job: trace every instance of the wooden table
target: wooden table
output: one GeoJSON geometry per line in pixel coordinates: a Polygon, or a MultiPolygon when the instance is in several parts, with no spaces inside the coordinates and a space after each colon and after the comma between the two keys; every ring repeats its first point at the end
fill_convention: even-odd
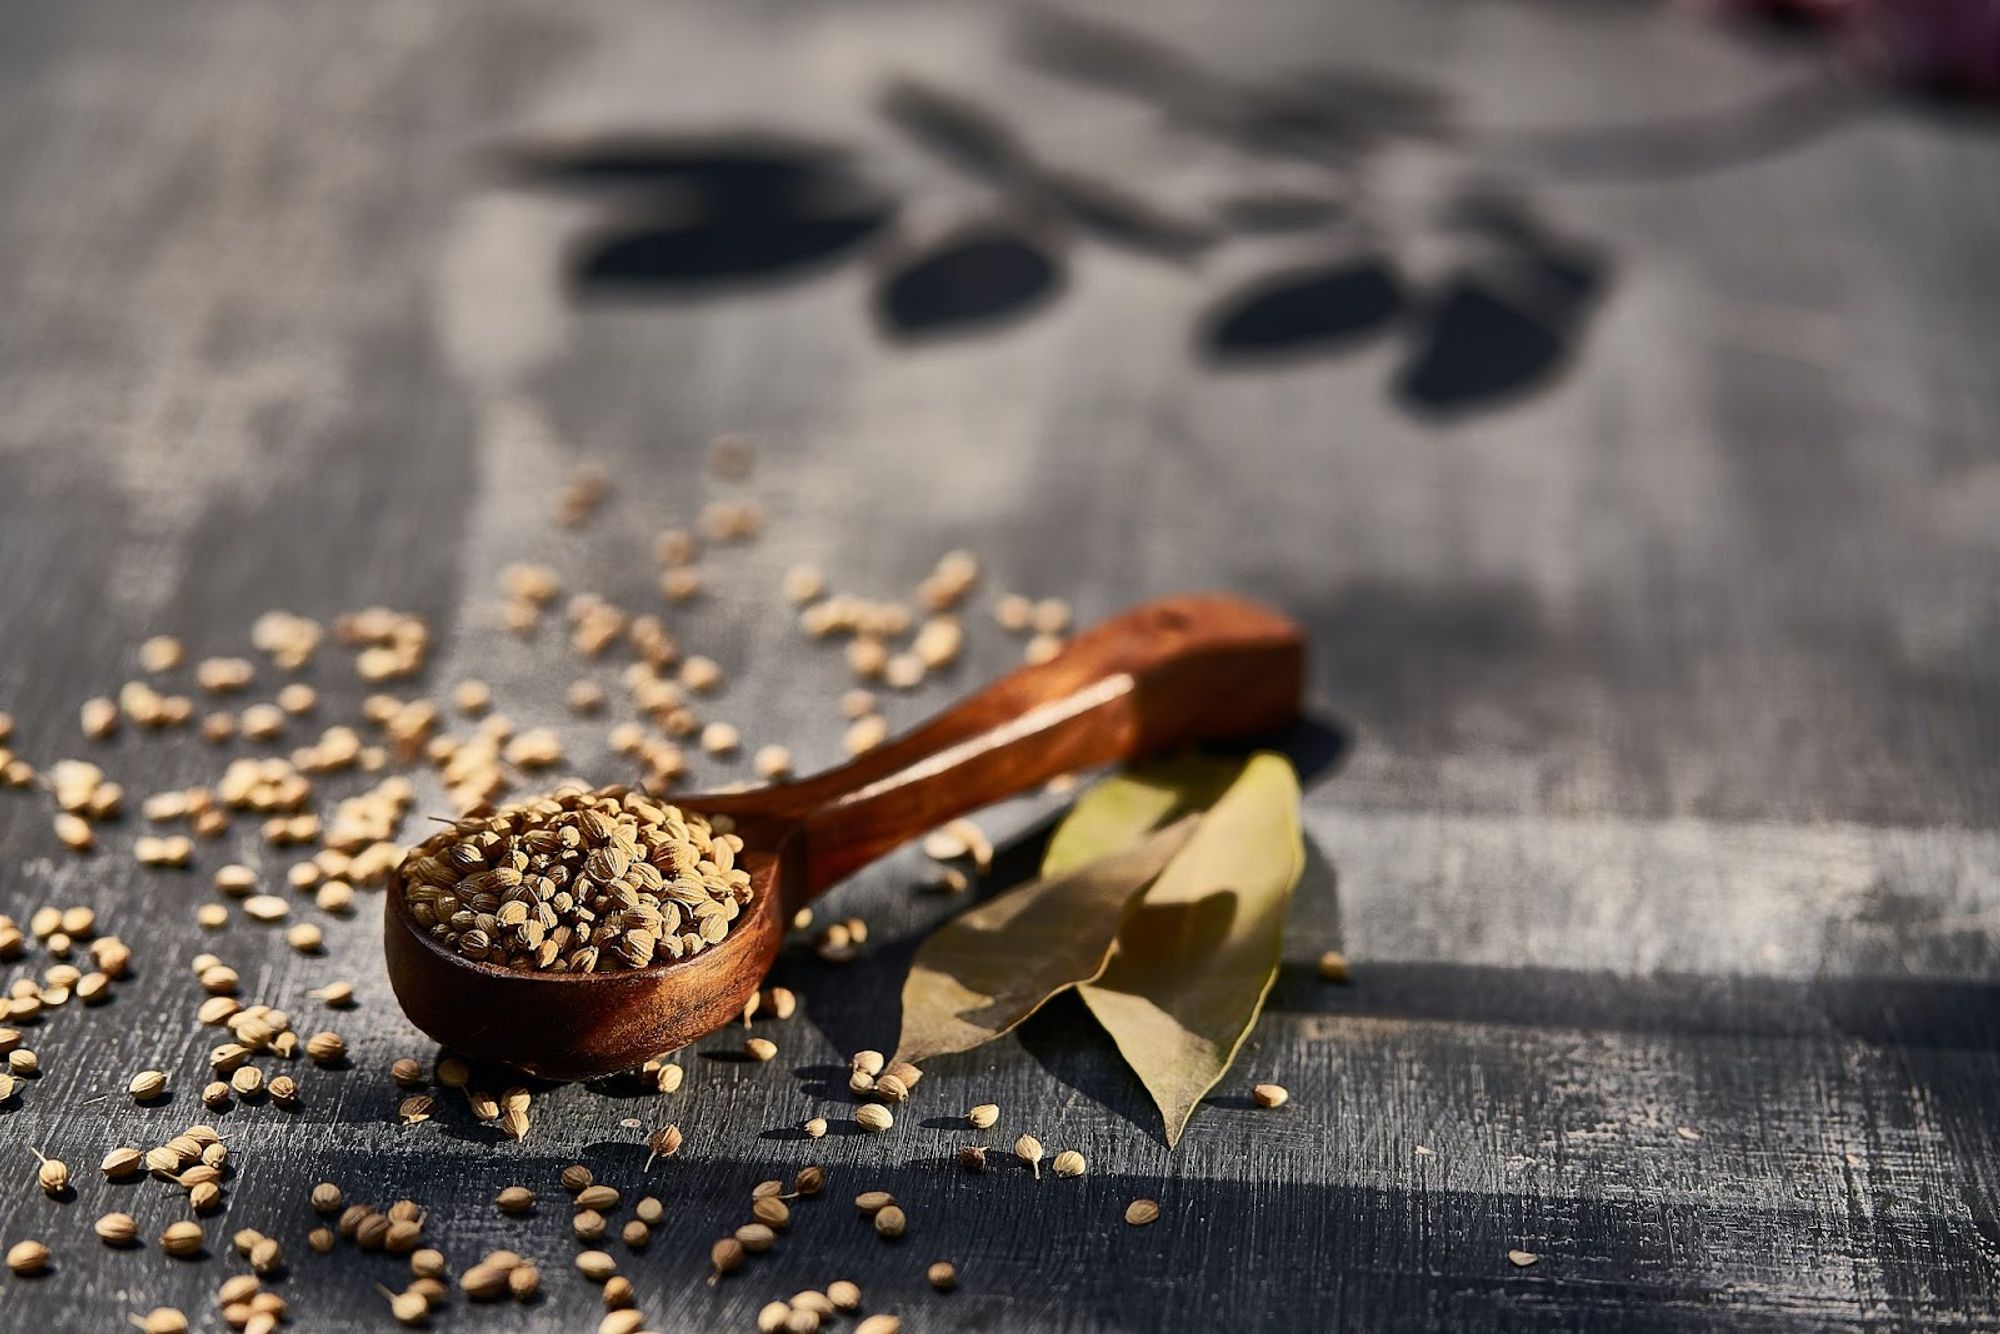
{"type": "MultiPolygon", "coordinates": [[[[58,1012],[29,1032],[48,1072],[0,1109],[0,1239],[48,1241],[54,1273],[0,1284],[9,1329],[102,1330],[165,1303],[213,1328],[233,1228],[282,1238],[297,1329],[384,1328],[392,1257],[307,1253],[307,1187],[330,1178],[357,1200],[417,1199],[456,1266],[502,1244],[544,1261],[540,1306],[439,1313],[440,1327],[593,1328],[598,1294],[574,1275],[557,1170],[573,1160],[668,1201],[669,1221],[627,1268],[656,1329],[748,1329],[763,1302],[847,1276],[912,1329],[1990,1327],[2000,1322],[2000,835],[1999,142],[1986,124],[1838,86],[1807,51],[1643,4],[1148,3],[1138,32],[973,5],[111,1],[7,6],[0,45],[0,697],[32,762],[87,755],[138,796],[216,778],[225,754],[190,737],[80,738],[77,704],[134,676],[138,641],[172,631],[198,655],[245,652],[256,614],[395,606],[434,628],[426,691],[482,676],[513,718],[557,727],[579,772],[621,776],[600,722],[567,717],[560,692],[583,668],[552,631],[523,643],[499,627],[498,569],[525,558],[634,609],[658,609],[649,538],[731,489],[699,466],[718,431],[753,437],[767,536],[704,562],[711,590],[670,621],[729,674],[714,714],[818,767],[840,757],[840,655],[799,635],[777,589],[788,564],[820,561],[844,590],[901,597],[948,547],[978,551],[987,574],[963,667],[888,707],[900,726],[1019,657],[982,608],[1000,589],[1071,598],[1085,617],[1190,585],[1264,596],[1310,627],[1314,713],[1309,866],[1271,1003],[1233,1073],[1169,1153],[1141,1090],[1071,1002],[985,1052],[938,1062],[893,1136],[799,1138],[803,1117],[850,1115],[837,1068],[849,1050],[893,1041],[899,978],[917,939],[956,905],[915,893],[922,860],[898,856],[828,900],[872,925],[864,956],[841,969],[792,951],[778,971],[806,1000],[763,1067],[690,1054],[687,1088],[667,1100],[572,1087],[537,1092],[527,1141],[506,1144],[460,1109],[399,1129],[389,1062],[432,1053],[398,1014],[380,971],[374,897],[307,958],[247,921],[204,935],[192,920],[217,864],[242,858],[278,884],[291,861],[243,819],[184,873],[134,865],[135,813],[83,859],[55,843],[46,794],[0,791],[0,908],[84,902],[138,954],[111,1006],[58,1012]],[[162,1186],[99,1180],[105,1148],[155,1142],[197,1118],[208,1047],[188,960],[213,948],[242,971],[245,994],[346,1033],[353,1069],[301,1072],[304,1108],[240,1107],[217,1118],[237,1169],[202,1263],[98,1246],[90,1220],[129,1208],[149,1239],[186,1207],[162,1186]],[[812,1162],[832,1181],[773,1252],[711,1289],[707,1243],[742,1219],[751,1183],[812,1162]],[[992,1100],[1005,1130],[1089,1155],[1082,1181],[956,1171],[962,1107],[992,1100]],[[616,494],[586,528],[556,528],[550,496],[584,462],[610,469],[616,494]],[[878,1242],[845,1201],[865,1186],[894,1190],[913,1220],[900,1246],[878,1242]],[[79,1169],[74,1200],[37,1193],[29,1144],[79,1169]],[[174,1076],[164,1108],[134,1108],[123,1084],[148,1065],[174,1076]],[[671,1118],[688,1147],[642,1176],[644,1133],[671,1118]],[[534,1218],[503,1219],[488,1201],[510,1181],[543,1194],[534,1218]],[[1320,983],[1311,960],[1338,945],[1355,959],[1352,987],[1320,983]],[[360,1009],[326,1017],[308,992],[347,975],[360,1009]],[[931,1294],[923,1267],[955,1260],[960,1291],[931,1294]],[[1247,1102],[1260,1079],[1292,1088],[1280,1113],[1247,1102]],[[1118,1221],[1136,1195],[1162,1202],[1151,1229],[1118,1221]]],[[[1050,800],[987,815],[1005,849],[992,886],[1030,870],[1050,800]]],[[[367,692],[344,653],[321,652],[319,723],[354,719],[367,692]]]]}

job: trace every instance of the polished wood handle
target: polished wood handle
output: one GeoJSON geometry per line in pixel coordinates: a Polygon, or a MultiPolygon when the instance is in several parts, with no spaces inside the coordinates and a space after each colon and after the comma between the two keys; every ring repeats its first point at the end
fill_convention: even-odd
{"type": "Polygon", "coordinates": [[[1280,729],[1299,713],[1304,673],[1303,635],[1293,622],[1265,606],[1233,596],[1202,594],[1171,597],[1136,607],[1076,635],[1051,661],[1017,670],[912,731],[840,767],[791,785],[783,793],[784,812],[802,823],[805,865],[800,887],[807,899],[883,854],[955,817],[1019,793],[1062,773],[1208,741],[1254,736],[1280,729]]]}

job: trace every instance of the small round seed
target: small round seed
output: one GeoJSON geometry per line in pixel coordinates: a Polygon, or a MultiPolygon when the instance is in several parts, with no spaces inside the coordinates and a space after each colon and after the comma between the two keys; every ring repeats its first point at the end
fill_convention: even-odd
{"type": "Polygon", "coordinates": [[[593,1242],[602,1238],[607,1228],[607,1221],[602,1214],[594,1210],[585,1209],[576,1213],[572,1220],[572,1229],[575,1236],[580,1240],[593,1242]]]}
{"type": "Polygon", "coordinates": [[[1087,1169],[1087,1159],[1077,1150],[1064,1150],[1056,1155],[1051,1164],[1051,1170],[1058,1177],[1073,1178],[1083,1176],[1087,1169]]]}
{"type": "Polygon", "coordinates": [[[650,1225],[655,1225],[662,1221],[664,1214],[664,1206],[657,1197],[647,1196],[640,1199],[634,1207],[634,1214],[642,1221],[650,1225]]]}
{"type": "Polygon", "coordinates": [[[13,1245],[7,1252],[6,1265],[15,1275],[30,1276],[44,1272],[50,1257],[49,1249],[41,1242],[34,1240],[24,1240],[13,1245]]]}
{"type": "Polygon", "coordinates": [[[976,1129],[987,1129],[996,1124],[999,1116],[999,1109],[997,1105],[988,1103],[972,1107],[966,1114],[967,1124],[976,1129]]]}
{"type": "Polygon", "coordinates": [[[837,1280],[827,1285],[825,1290],[829,1300],[837,1310],[843,1313],[851,1313],[857,1310],[861,1304],[862,1294],[857,1284],[847,1280],[837,1280]]]}
{"type": "Polygon", "coordinates": [[[506,1283],[509,1293],[519,1302],[531,1301],[539,1292],[540,1280],[538,1267],[530,1263],[520,1263],[506,1272],[506,1283]]]}
{"type": "Polygon", "coordinates": [[[1288,1090],[1281,1085],[1273,1083],[1260,1083],[1253,1087],[1253,1097],[1259,1106],[1265,1108],[1274,1108],[1284,1105],[1289,1099],[1288,1090]]]}
{"type": "Polygon", "coordinates": [[[872,1215],[894,1203],[894,1197],[888,1191],[873,1190],[859,1193],[854,1200],[857,1209],[865,1215],[872,1215]]]}
{"type": "Polygon", "coordinates": [[[1030,1166],[1035,1176],[1039,1178],[1039,1164],[1043,1156],[1043,1147],[1038,1139],[1031,1135],[1025,1134],[1016,1139],[1014,1147],[1015,1155],[1024,1163],[1030,1166]]]}
{"type": "Polygon", "coordinates": [[[790,1210],[784,1201],[774,1196],[767,1196],[754,1200],[751,1211],[755,1220],[775,1229],[785,1229],[790,1223],[790,1210]]]}
{"type": "Polygon", "coordinates": [[[617,1262],[612,1256],[602,1250],[586,1250],[577,1255],[575,1262],[577,1268],[585,1277],[602,1283],[617,1272],[617,1262]]]}
{"type": "Polygon", "coordinates": [[[969,1172],[984,1172],[987,1166],[987,1152],[984,1146],[964,1146],[959,1151],[959,1162],[962,1169],[969,1172]]]}
{"type": "Polygon", "coordinates": [[[311,1205],[315,1212],[326,1217],[336,1216],[342,1211],[344,1204],[344,1194],[339,1186],[330,1182],[323,1182],[313,1186],[309,1197],[311,1205]]]}
{"type": "Polygon", "coordinates": [[[306,1040],[305,1049],[308,1056],[315,1064],[325,1067],[338,1065],[346,1059],[349,1050],[345,1041],[338,1033],[329,1030],[315,1033],[306,1040]]]}
{"type": "Polygon", "coordinates": [[[144,1155],[136,1148],[125,1146],[110,1150],[101,1161],[100,1170],[110,1180],[121,1180],[134,1176],[144,1167],[144,1155]]]}
{"type": "Polygon", "coordinates": [[[827,1133],[829,1128],[827,1120],[821,1117],[813,1117],[803,1123],[802,1129],[808,1137],[816,1139],[824,1137],[827,1133]]]}
{"type": "Polygon", "coordinates": [[[712,1268],[711,1283],[740,1267],[744,1256],[744,1247],[735,1237],[729,1237],[717,1240],[711,1247],[710,1256],[712,1268]]]}
{"type": "Polygon", "coordinates": [[[955,1266],[947,1261],[938,1261],[930,1265],[926,1272],[926,1277],[931,1286],[940,1292],[949,1291],[955,1287],[957,1282],[957,1272],[955,1266]]]}
{"type": "Polygon", "coordinates": [[[769,1250],[775,1244],[775,1232],[769,1225],[758,1222],[743,1225],[736,1229],[734,1236],[744,1249],[751,1253],[762,1253],[769,1250]]]}
{"type": "Polygon", "coordinates": [[[592,1209],[600,1212],[616,1208],[620,1198],[618,1191],[614,1187],[598,1184],[592,1184],[575,1195],[574,1204],[578,1209],[592,1209]]]}
{"type": "Polygon", "coordinates": [[[167,1254],[176,1258],[187,1259],[199,1256],[203,1251],[205,1242],[200,1225],[189,1221],[177,1221],[167,1226],[160,1238],[160,1246],[167,1254]]]}
{"type": "Polygon", "coordinates": [[[512,1215],[526,1214],[533,1208],[535,1201],[534,1193],[525,1186],[512,1185],[502,1189],[496,1197],[495,1204],[501,1212],[512,1215]]]}
{"type": "Polygon", "coordinates": [[[745,1052],[754,1060],[760,1062],[768,1062],[778,1054],[778,1048],[775,1042],[759,1037],[754,1037],[745,1041],[745,1052]]]}
{"type": "Polygon", "coordinates": [[[1329,983],[1342,984],[1350,982],[1350,969],[1348,961],[1342,952],[1334,950],[1327,950],[1320,955],[1317,962],[1317,969],[1320,977],[1329,983]]]}
{"type": "Polygon", "coordinates": [[[873,1133],[884,1133],[894,1126],[894,1118],[887,1106],[871,1103],[858,1108],[855,1114],[855,1120],[862,1128],[873,1133]]]}
{"type": "Polygon", "coordinates": [[[635,1218],[627,1222],[621,1230],[621,1239],[628,1248],[634,1250],[642,1250],[649,1244],[651,1237],[651,1230],[647,1223],[635,1218]]]}
{"type": "Polygon", "coordinates": [[[904,1235],[907,1224],[905,1214],[898,1205],[888,1205],[874,1215],[874,1226],[877,1233],[885,1239],[896,1239],[904,1235]]]}
{"type": "Polygon", "coordinates": [[[592,1172],[588,1167],[578,1164],[564,1168],[560,1177],[561,1185],[573,1195],[591,1185],[594,1179],[592,1172]]]}
{"type": "Polygon", "coordinates": [[[137,1224],[130,1214],[113,1212],[101,1216],[94,1224],[95,1233],[107,1246],[121,1247],[131,1244],[137,1236],[137,1224]]]}
{"type": "Polygon", "coordinates": [[[1160,1208],[1156,1201],[1142,1197],[1129,1203],[1124,1213],[1124,1219],[1131,1226],[1144,1226],[1152,1223],[1160,1217],[1160,1208]]]}

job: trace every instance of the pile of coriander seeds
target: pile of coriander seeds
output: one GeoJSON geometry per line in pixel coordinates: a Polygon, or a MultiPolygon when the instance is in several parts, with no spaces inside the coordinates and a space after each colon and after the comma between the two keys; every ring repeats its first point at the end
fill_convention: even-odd
{"type": "Polygon", "coordinates": [[[467,958],[523,971],[594,972],[644,968],[659,959],[680,959],[721,941],[751,895],[751,877],[734,863],[743,845],[739,835],[715,829],[708,820],[624,786],[589,791],[578,788],[464,817],[412,850],[395,876],[391,891],[404,893],[415,920],[440,942],[467,958]]]}

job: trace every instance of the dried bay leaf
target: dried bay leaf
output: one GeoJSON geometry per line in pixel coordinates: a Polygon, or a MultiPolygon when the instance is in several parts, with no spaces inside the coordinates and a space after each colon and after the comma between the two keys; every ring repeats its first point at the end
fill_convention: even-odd
{"type": "Polygon", "coordinates": [[[903,1023],[897,1058],[916,1063],[933,1056],[971,1049],[1011,1030],[1054,995],[1101,973],[1130,906],[1192,838],[1199,817],[1188,817],[1150,832],[1157,819],[1124,838],[1117,850],[975,906],[941,926],[919,947],[903,990],[903,1023]]]}
{"type": "MultiPolygon", "coordinates": [[[[1079,993],[1153,1097],[1162,1114],[1167,1143],[1176,1144],[1193,1109],[1226,1071],[1259,1012],[1278,971],[1284,920],[1304,863],[1298,779],[1286,758],[1262,751],[1250,759],[1211,807],[1120,929],[1111,960],[1097,979],[1079,985],[1079,993]]],[[[1081,855],[1132,829],[1149,811],[1181,809],[1181,792],[1161,784],[1174,801],[1127,792],[1093,807],[1086,796],[1069,820],[1095,822],[1051,841],[1050,858],[1081,855]]]]}
{"type": "Polygon", "coordinates": [[[1064,874],[1137,841],[1149,831],[1183,815],[1208,809],[1241,775],[1246,761],[1193,753],[1139,767],[1094,783],[1078,800],[1051,837],[1040,868],[1043,878],[1064,874]]]}

